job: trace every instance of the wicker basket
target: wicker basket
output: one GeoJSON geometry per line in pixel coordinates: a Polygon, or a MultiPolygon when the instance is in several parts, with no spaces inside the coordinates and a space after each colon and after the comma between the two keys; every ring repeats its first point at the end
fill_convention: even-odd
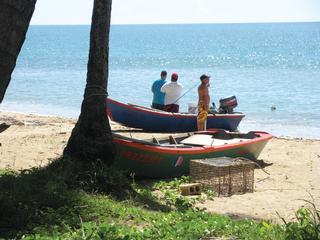
{"type": "Polygon", "coordinates": [[[204,186],[217,192],[219,196],[229,196],[235,194],[242,194],[248,192],[253,192],[254,188],[254,170],[255,164],[251,161],[244,158],[237,158],[219,157],[221,158],[199,159],[190,161],[190,176],[192,181],[195,182],[202,183],[204,186]]]}

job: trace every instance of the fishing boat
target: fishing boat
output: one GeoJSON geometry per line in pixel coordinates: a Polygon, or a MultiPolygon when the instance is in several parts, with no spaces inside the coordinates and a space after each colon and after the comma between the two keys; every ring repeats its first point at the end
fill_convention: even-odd
{"type": "Polygon", "coordinates": [[[250,159],[256,159],[267,143],[273,137],[265,132],[253,132],[243,133],[229,132],[219,129],[217,130],[211,130],[200,132],[196,132],[192,134],[188,133],[177,135],[169,135],[164,138],[157,139],[154,137],[148,140],[139,140],[126,136],[117,133],[113,133],[113,141],[116,147],[117,152],[116,159],[116,165],[121,169],[142,177],[161,178],[178,176],[188,174],[189,170],[189,161],[193,159],[202,159],[220,157],[244,157],[250,159]]]}
{"type": "MultiPolygon", "coordinates": [[[[132,104],[125,104],[107,97],[107,113],[111,120],[131,128],[138,128],[150,132],[188,132],[197,131],[197,114],[187,113],[172,113],[132,104]]],[[[218,128],[233,131],[237,130],[238,126],[245,114],[239,113],[227,113],[223,114],[219,113],[209,113],[207,119],[207,129],[212,128],[218,128]]]]}

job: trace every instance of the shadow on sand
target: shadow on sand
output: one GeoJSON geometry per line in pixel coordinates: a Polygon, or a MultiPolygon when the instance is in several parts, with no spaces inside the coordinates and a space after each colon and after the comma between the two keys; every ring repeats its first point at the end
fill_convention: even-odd
{"type": "Polygon", "coordinates": [[[85,214],[80,206],[86,205],[84,198],[90,193],[98,194],[120,200],[131,200],[148,209],[159,211],[170,211],[168,207],[157,202],[153,199],[141,195],[131,188],[131,180],[122,173],[104,165],[100,162],[91,163],[75,162],[65,158],[60,158],[44,168],[34,168],[17,172],[8,170],[1,173],[0,177],[0,238],[16,238],[26,233],[31,232],[36,227],[45,227],[47,230],[54,226],[64,224],[75,227],[78,227],[81,223],[79,216],[85,214]]]}

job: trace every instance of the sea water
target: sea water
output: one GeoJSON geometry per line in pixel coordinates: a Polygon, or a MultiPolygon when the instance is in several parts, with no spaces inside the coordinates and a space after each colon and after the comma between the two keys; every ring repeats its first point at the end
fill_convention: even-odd
{"type": "MultiPolygon", "coordinates": [[[[311,138],[320,138],[320,23],[267,23],[263,24],[198,24],[176,25],[111,25],[108,91],[109,96],[119,101],[150,106],[152,98],[151,87],[154,80],[159,79],[161,70],[167,70],[169,75],[173,72],[179,73],[179,82],[183,84],[185,95],[180,101],[181,110],[187,111],[188,104],[197,102],[197,86],[200,82],[199,76],[204,73],[211,75],[210,86],[211,100],[218,106],[219,99],[233,95],[237,97],[239,106],[235,109],[246,114],[239,127],[241,131],[258,130],[267,131],[277,136],[285,136],[311,138]]],[[[46,114],[78,118],[86,79],[90,26],[30,26],[7,92],[4,101],[0,106],[1,110],[46,114]]]]}

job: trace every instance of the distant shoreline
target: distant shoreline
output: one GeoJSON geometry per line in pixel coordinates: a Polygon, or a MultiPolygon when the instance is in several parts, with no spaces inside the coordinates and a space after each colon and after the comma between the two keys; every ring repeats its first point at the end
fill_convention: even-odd
{"type": "MultiPolygon", "coordinates": [[[[50,114],[42,114],[34,113],[22,112],[14,111],[0,110],[0,123],[5,122],[9,124],[11,124],[12,120],[14,125],[15,124],[20,121],[23,126],[23,120],[22,123],[20,119],[32,118],[35,122],[39,122],[44,121],[46,124],[48,121],[55,120],[53,121],[58,120],[62,122],[66,122],[70,123],[71,122],[76,123],[78,117],[68,117],[50,114]]],[[[294,140],[318,141],[320,141],[320,138],[313,138],[294,136],[290,136],[282,135],[278,136],[274,135],[274,137],[279,139],[294,140]]],[[[119,125],[116,123],[114,123],[110,121],[110,125],[114,124],[119,125]]],[[[247,132],[251,130],[245,131],[242,131],[240,126],[240,130],[243,132],[247,132]]],[[[259,131],[259,129],[251,129],[255,130],[259,131]]]]}
{"type": "Polygon", "coordinates": [[[33,113],[24,112],[14,111],[0,110],[0,123],[2,118],[1,115],[4,114],[9,115],[11,116],[17,114],[15,115],[19,115],[24,116],[22,115],[37,117],[37,116],[41,118],[43,117],[54,118],[59,118],[67,120],[75,120],[77,119],[72,117],[68,117],[62,116],[49,114],[33,113]]]}

